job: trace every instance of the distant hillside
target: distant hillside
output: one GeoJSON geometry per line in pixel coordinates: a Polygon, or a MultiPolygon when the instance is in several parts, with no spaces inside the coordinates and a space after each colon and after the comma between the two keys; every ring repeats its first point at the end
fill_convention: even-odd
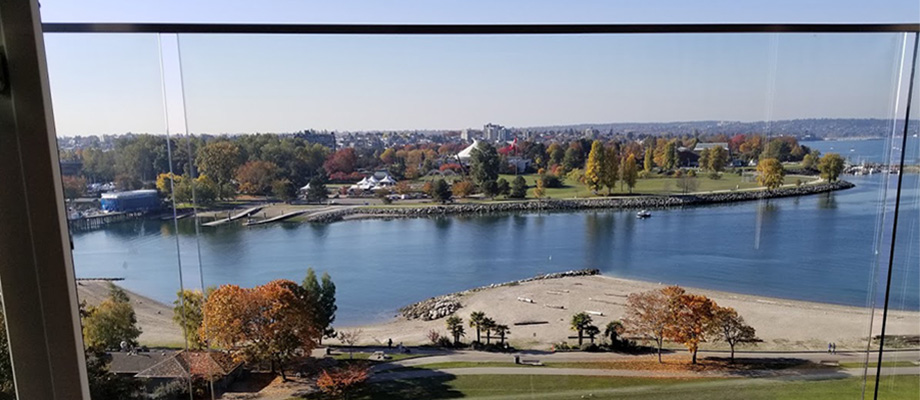
{"type": "MultiPolygon", "coordinates": [[[[732,121],[696,121],[641,123],[609,123],[522,127],[516,129],[543,131],[557,131],[595,129],[602,132],[645,134],[725,134],[730,135],[744,133],[765,133],[773,135],[785,134],[803,137],[810,135],[819,138],[874,137],[888,136],[891,129],[891,120],[881,119],[827,119],[804,119],[748,122],[732,121]]],[[[920,132],[920,120],[912,120],[910,126],[912,133],[920,132]]]]}

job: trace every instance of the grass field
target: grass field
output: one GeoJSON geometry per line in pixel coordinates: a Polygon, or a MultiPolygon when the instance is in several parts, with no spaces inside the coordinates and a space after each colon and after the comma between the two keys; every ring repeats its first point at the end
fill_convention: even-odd
{"type": "MultiPolygon", "coordinates": [[[[493,375],[454,376],[445,374],[434,378],[388,381],[372,384],[350,398],[368,400],[403,399],[438,399],[498,397],[508,399],[571,399],[575,398],[608,399],[802,399],[814,400],[856,398],[862,398],[863,378],[851,378],[799,381],[788,381],[765,379],[672,379],[621,377],[493,375]]],[[[920,395],[920,376],[892,376],[883,378],[879,398],[901,400],[916,400],[920,395]]],[[[874,385],[870,378],[867,398],[871,398],[874,385]]]]}
{"type": "MultiPolygon", "coordinates": [[[[720,179],[711,179],[702,175],[697,178],[698,185],[697,192],[703,192],[723,190],[748,189],[760,187],[750,175],[742,176],[731,173],[723,173],[720,179]]],[[[633,194],[654,194],[658,195],[675,194],[682,193],[677,184],[678,179],[669,177],[653,177],[646,179],[638,179],[636,186],[633,190],[633,194]]],[[[559,199],[564,198],[574,198],[597,197],[585,185],[578,182],[566,179],[562,188],[546,188],[546,197],[559,199]]],[[[533,199],[533,187],[536,183],[537,174],[522,175],[530,188],[528,192],[528,197],[533,199]]],[[[794,184],[798,178],[807,183],[816,177],[790,175],[785,177],[785,184],[794,184]]],[[[630,193],[624,185],[621,189],[619,186],[611,193],[616,196],[630,193]]],[[[515,175],[500,175],[509,182],[514,179],[515,175]]],[[[600,192],[606,194],[606,188],[600,192]]]]}

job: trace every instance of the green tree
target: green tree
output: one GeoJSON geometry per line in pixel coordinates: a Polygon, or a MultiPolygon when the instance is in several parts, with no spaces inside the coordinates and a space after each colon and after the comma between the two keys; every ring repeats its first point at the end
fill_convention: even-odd
{"type": "Polygon", "coordinates": [[[806,169],[816,169],[818,162],[818,157],[813,151],[812,153],[806,154],[803,158],[802,167],[806,169]]]}
{"type": "Polygon", "coordinates": [[[627,158],[624,164],[625,164],[624,171],[622,179],[625,182],[629,189],[630,194],[637,183],[638,174],[636,160],[634,155],[630,154],[627,158]]]}
{"type": "Polygon", "coordinates": [[[229,141],[221,140],[207,143],[206,145],[199,149],[196,161],[198,167],[200,171],[216,181],[218,189],[218,198],[222,200],[232,193],[227,193],[227,185],[233,177],[234,171],[239,167],[241,159],[239,146],[229,141]]]}
{"type": "Polygon", "coordinates": [[[647,147],[646,148],[644,158],[644,170],[647,172],[651,172],[651,171],[654,167],[653,154],[653,150],[651,146],[647,147]]]}
{"type": "Polygon", "coordinates": [[[677,145],[676,140],[672,140],[667,143],[665,150],[665,169],[672,170],[677,167],[677,145]]]}
{"type": "Polygon", "coordinates": [[[619,337],[624,331],[624,326],[622,322],[618,320],[608,322],[606,326],[605,325],[604,336],[610,340],[611,345],[615,345],[619,341],[619,337]]]}
{"type": "Polygon", "coordinates": [[[723,171],[725,166],[728,161],[728,153],[723,147],[719,146],[713,146],[709,151],[709,155],[708,166],[709,170],[717,173],[723,171]]]}
{"type": "Polygon", "coordinates": [[[496,324],[492,329],[495,334],[499,335],[500,341],[500,345],[504,345],[506,337],[510,332],[510,328],[506,325],[502,324],[496,324]]]}
{"type": "Polygon", "coordinates": [[[831,182],[835,182],[838,179],[844,168],[844,160],[838,153],[828,153],[822,156],[818,164],[818,169],[821,173],[821,177],[831,182]]]}
{"type": "Polygon", "coordinates": [[[580,152],[574,147],[570,147],[566,149],[562,163],[563,169],[567,172],[573,169],[580,167],[582,163],[581,156],[580,152]]]}
{"type": "Polygon", "coordinates": [[[286,203],[290,202],[296,198],[296,192],[294,186],[291,181],[285,178],[276,180],[272,183],[272,194],[278,199],[286,203]]]}
{"type": "Polygon", "coordinates": [[[595,193],[597,193],[603,185],[604,179],[604,166],[606,162],[606,152],[603,145],[600,141],[596,140],[592,143],[588,158],[585,164],[584,177],[584,184],[595,193]]]}
{"type": "Polygon", "coordinates": [[[702,170],[706,170],[710,168],[710,149],[706,148],[701,151],[698,161],[699,168],[702,170]]]}
{"type": "Polygon", "coordinates": [[[481,188],[484,183],[490,181],[494,181],[498,178],[500,163],[500,158],[494,146],[486,142],[479,142],[476,148],[471,151],[470,158],[470,175],[474,183],[481,188]]]}
{"type": "Polygon", "coordinates": [[[454,344],[456,345],[460,343],[460,338],[465,335],[465,331],[463,321],[460,317],[456,316],[451,316],[446,319],[447,330],[452,334],[454,344]]]}
{"type": "Polygon", "coordinates": [[[486,336],[487,342],[485,343],[489,346],[491,338],[491,334],[497,325],[497,323],[491,318],[485,317],[481,324],[482,330],[486,331],[486,336]]]}
{"type": "Polygon", "coordinates": [[[497,193],[506,197],[509,197],[510,192],[511,188],[509,183],[506,179],[502,178],[499,178],[496,183],[497,185],[497,193]]]}
{"type": "Polygon", "coordinates": [[[588,327],[592,325],[593,321],[590,315],[584,312],[581,312],[574,315],[573,316],[570,322],[570,328],[578,333],[578,344],[580,347],[583,343],[583,338],[585,331],[588,327]]]}
{"type": "Polygon", "coordinates": [[[509,197],[519,199],[525,198],[528,188],[525,179],[521,176],[516,176],[513,180],[511,184],[509,197]]]}
{"type": "Polygon", "coordinates": [[[561,165],[563,162],[565,154],[565,150],[557,143],[552,143],[547,149],[547,153],[549,157],[551,165],[561,165]]]}
{"type": "Polygon", "coordinates": [[[757,166],[757,170],[758,174],[757,179],[759,184],[766,187],[767,189],[772,190],[782,186],[785,174],[782,164],[776,158],[767,158],[760,160],[757,166]]]}
{"type": "Polygon", "coordinates": [[[327,199],[328,193],[325,182],[325,176],[321,174],[318,174],[311,179],[309,183],[309,188],[307,189],[306,198],[308,202],[317,202],[317,203],[325,201],[327,199]]]}
{"type": "Polygon", "coordinates": [[[202,306],[204,302],[204,295],[199,291],[185,290],[177,292],[177,298],[174,302],[173,315],[173,321],[182,328],[188,345],[193,348],[202,349],[205,344],[200,339],[199,332],[202,322],[202,306]]]}
{"type": "Polygon", "coordinates": [[[607,189],[608,196],[614,188],[619,178],[619,158],[617,146],[615,145],[606,149],[606,154],[604,158],[603,168],[603,183],[607,189]]]}
{"type": "Polygon", "coordinates": [[[495,196],[499,194],[499,189],[498,184],[495,180],[484,181],[481,187],[482,191],[484,195],[490,198],[494,198],[495,196]]]}
{"type": "Polygon", "coordinates": [[[137,339],[141,332],[137,325],[136,315],[124,291],[120,289],[111,290],[109,297],[104,300],[97,306],[88,308],[85,316],[82,321],[84,341],[87,347],[101,349],[118,348],[123,341],[133,346],[137,346],[137,339]]]}
{"type": "Polygon", "coordinates": [[[320,329],[320,332],[323,336],[330,337],[334,336],[335,331],[332,327],[336,317],[337,306],[336,303],[336,287],[329,274],[324,272],[321,278],[321,286],[319,300],[319,313],[317,316],[317,324],[320,329]]]}
{"type": "Polygon", "coordinates": [[[452,195],[451,187],[447,183],[444,179],[439,179],[433,183],[431,190],[430,196],[436,201],[441,203],[445,203],[451,199],[452,195]]]}
{"type": "Polygon", "coordinates": [[[476,329],[476,342],[481,344],[481,331],[483,327],[483,324],[486,319],[485,313],[480,311],[475,311],[470,314],[469,326],[476,329]]]}
{"type": "MultiPolygon", "coordinates": [[[[324,331],[325,326],[320,326],[322,323],[322,309],[321,302],[322,288],[319,282],[315,271],[312,267],[308,267],[305,277],[301,282],[301,286],[303,290],[304,298],[309,307],[317,325],[317,330],[324,331]]],[[[321,344],[323,335],[321,334],[318,342],[321,344]]]]}

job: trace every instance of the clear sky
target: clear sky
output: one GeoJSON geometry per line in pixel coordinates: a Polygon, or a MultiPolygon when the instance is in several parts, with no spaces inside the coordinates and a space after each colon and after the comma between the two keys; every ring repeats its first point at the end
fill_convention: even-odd
{"type": "MultiPolygon", "coordinates": [[[[312,128],[338,130],[404,129],[460,129],[492,122],[512,126],[584,123],[701,120],[754,120],[823,117],[891,117],[903,42],[899,34],[825,35],[742,35],[413,36],[185,35],[178,38],[182,68],[175,59],[174,36],[163,37],[171,131],[181,131],[178,74],[184,78],[189,130],[200,133],[283,132],[312,128]]],[[[42,13],[44,21],[88,22],[483,23],[915,22],[920,21],[920,4],[916,1],[871,2],[859,1],[592,1],[570,2],[524,1],[171,1],[43,0],[42,13]]],[[[165,131],[159,45],[157,35],[48,34],[46,42],[58,135],[140,132],[161,133],[165,131]]]]}

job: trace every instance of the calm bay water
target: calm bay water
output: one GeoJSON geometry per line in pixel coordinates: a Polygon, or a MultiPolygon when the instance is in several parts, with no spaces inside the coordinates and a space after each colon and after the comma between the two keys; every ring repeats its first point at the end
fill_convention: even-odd
{"type": "MultiPolygon", "coordinates": [[[[307,267],[329,272],[338,286],[339,324],[375,322],[393,315],[397,307],[429,297],[487,284],[525,278],[541,273],[581,268],[598,268],[610,276],[776,297],[865,306],[878,273],[874,268],[881,199],[889,175],[845,178],[857,184],[857,188],[829,194],[727,205],[655,211],[652,219],[636,220],[633,211],[600,211],[540,214],[473,216],[435,219],[368,220],[319,225],[288,223],[248,228],[237,226],[203,228],[197,237],[191,220],[179,220],[179,250],[186,287],[199,287],[199,246],[201,271],[206,286],[230,283],[251,286],[282,278],[300,281],[307,267]]],[[[179,286],[176,234],[172,221],[137,221],[74,235],[76,273],[78,277],[124,277],[123,286],[166,303],[172,301],[179,286]]],[[[920,213],[917,175],[906,175],[892,307],[920,310],[920,279],[918,275],[920,213]]]]}

